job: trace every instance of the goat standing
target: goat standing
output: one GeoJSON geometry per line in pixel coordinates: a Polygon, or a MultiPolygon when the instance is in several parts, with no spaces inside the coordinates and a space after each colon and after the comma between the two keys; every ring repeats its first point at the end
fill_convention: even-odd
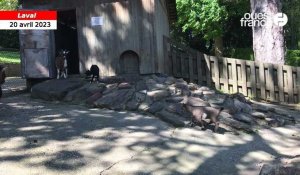
{"type": "Polygon", "coordinates": [[[67,63],[67,56],[69,53],[69,51],[65,50],[61,50],[56,58],[55,62],[57,70],[57,79],[59,79],[63,76],[65,78],[69,77],[68,76],[67,63]]]}

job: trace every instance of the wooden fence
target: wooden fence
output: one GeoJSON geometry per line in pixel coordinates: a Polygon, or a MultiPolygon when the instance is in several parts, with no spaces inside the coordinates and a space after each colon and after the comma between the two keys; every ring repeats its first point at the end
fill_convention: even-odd
{"type": "Polygon", "coordinates": [[[300,67],[294,67],[290,66],[264,63],[230,58],[210,56],[176,43],[165,36],[164,41],[165,57],[165,63],[167,72],[172,75],[179,78],[183,78],[188,81],[212,87],[227,93],[233,93],[238,92],[242,93],[246,96],[253,98],[275,102],[300,103],[300,67]]]}

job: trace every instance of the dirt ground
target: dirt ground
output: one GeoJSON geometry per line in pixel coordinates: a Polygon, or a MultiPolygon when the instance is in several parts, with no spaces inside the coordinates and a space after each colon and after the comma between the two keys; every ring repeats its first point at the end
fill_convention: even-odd
{"type": "MultiPolygon", "coordinates": [[[[258,131],[258,133],[251,135],[242,133],[238,135],[223,128],[217,134],[208,129],[204,131],[194,128],[174,128],[154,117],[128,112],[120,112],[96,109],[89,109],[83,106],[68,105],[56,102],[48,102],[30,99],[29,94],[25,94],[16,96],[0,99],[0,175],[20,174],[25,175],[80,175],[85,174],[89,175],[110,174],[167,174],[172,175],[177,174],[218,175],[234,175],[238,174],[245,175],[259,174],[260,168],[264,163],[275,162],[281,162],[285,163],[288,159],[300,157],[300,125],[258,131]]],[[[292,111],[297,115],[300,111],[292,111]]]]}

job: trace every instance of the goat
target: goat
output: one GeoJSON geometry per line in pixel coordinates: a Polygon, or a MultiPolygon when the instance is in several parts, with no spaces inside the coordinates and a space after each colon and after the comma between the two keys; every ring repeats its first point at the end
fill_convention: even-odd
{"type": "Polygon", "coordinates": [[[206,118],[208,118],[210,119],[210,123],[214,123],[215,125],[214,132],[218,132],[217,131],[219,127],[219,115],[223,109],[224,108],[218,109],[216,109],[212,107],[206,106],[192,106],[184,104],[185,109],[189,112],[190,112],[192,116],[191,121],[192,124],[197,123],[195,124],[199,124],[200,122],[202,129],[204,126],[204,122],[202,121],[206,118]]]}
{"type": "Polygon", "coordinates": [[[5,67],[1,65],[0,66],[0,99],[2,96],[2,89],[1,85],[5,83],[6,74],[5,71],[5,67]]]}
{"type": "Polygon", "coordinates": [[[99,81],[99,72],[100,70],[98,66],[97,65],[93,65],[90,67],[90,70],[86,71],[85,75],[86,73],[86,78],[92,75],[92,77],[90,83],[92,83],[95,77],[98,83],[99,81]]]}
{"type": "Polygon", "coordinates": [[[65,78],[69,77],[68,76],[67,63],[67,56],[69,53],[69,51],[65,50],[61,50],[56,58],[55,61],[56,66],[57,70],[57,79],[59,79],[63,76],[65,78]]]}

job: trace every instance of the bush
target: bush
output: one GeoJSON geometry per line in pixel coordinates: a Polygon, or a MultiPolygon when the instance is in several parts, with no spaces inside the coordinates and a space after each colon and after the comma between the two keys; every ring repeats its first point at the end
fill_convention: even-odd
{"type": "Polygon", "coordinates": [[[300,66],[300,50],[289,50],[287,51],[286,60],[286,64],[292,66],[300,66]]]}
{"type": "Polygon", "coordinates": [[[254,60],[254,54],[252,48],[228,48],[224,50],[224,55],[225,57],[241,59],[246,60],[254,60]]]}
{"type": "Polygon", "coordinates": [[[19,47],[19,32],[14,30],[0,30],[0,46],[4,48],[13,48],[18,49],[19,47]]]}

